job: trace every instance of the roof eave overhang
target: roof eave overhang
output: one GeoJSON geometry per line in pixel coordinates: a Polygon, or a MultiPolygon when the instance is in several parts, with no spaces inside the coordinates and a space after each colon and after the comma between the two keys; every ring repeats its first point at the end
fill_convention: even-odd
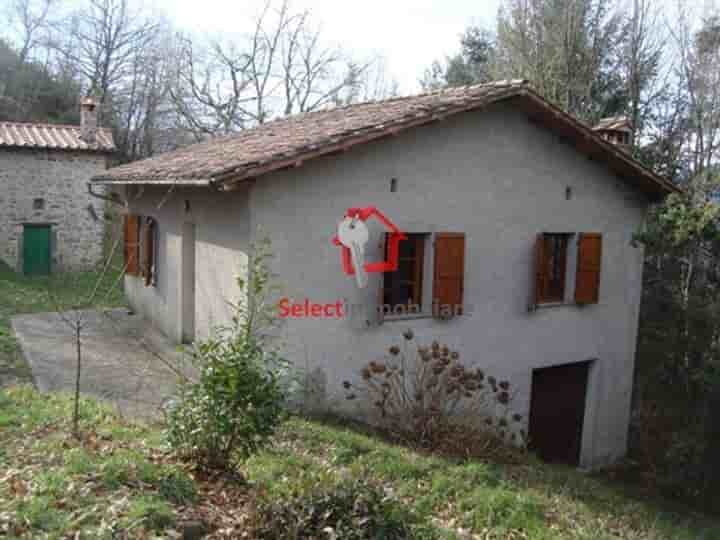
{"type": "Polygon", "coordinates": [[[530,119],[539,123],[552,131],[590,159],[603,162],[620,177],[642,193],[652,202],[661,201],[667,194],[683,191],[643,166],[628,154],[602,138],[590,128],[546,100],[526,86],[481,99],[469,100],[464,104],[429,113],[420,117],[392,122],[356,133],[351,136],[320,142],[291,154],[276,156],[262,162],[216,171],[209,179],[183,178],[154,179],[150,178],[116,179],[105,177],[95,177],[93,183],[112,185],[146,185],[215,186],[224,192],[242,189],[244,183],[271,172],[299,167],[307,161],[319,157],[343,153],[355,146],[398,134],[406,130],[440,121],[457,113],[480,109],[502,101],[516,99],[520,109],[524,111],[530,119]]]}
{"type": "Polygon", "coordinates": [[[521,107],[530,118],[550,129],[581,153],[591,159],[604,162],[614,172],[628,183],[643,193],[652,202],[660,201],[669,194],[682,192],[682,189],[654,173],[645,167],[625,151],[600,137],[595,131],[527,88],[517,95],[525,99],[519,101],[521,107]]]}
{"type": "Polygon", "coordinates": [[[116,179],[104,177],[95,177],[91,179],[92,184],[105,185],[148,185],[171,186],[195,186],[204,187],[212,185],[214,180],[202,178],[200,179],[195,178],[187,179],[182,178],[156,179],[149,178],[145,179],[140,178],[132,179],[116,179]]]}

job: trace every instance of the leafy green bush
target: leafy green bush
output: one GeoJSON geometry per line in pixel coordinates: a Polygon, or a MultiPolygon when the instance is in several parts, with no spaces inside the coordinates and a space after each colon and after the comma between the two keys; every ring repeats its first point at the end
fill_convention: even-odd
{"type": "Polygon", "coordinates": [[[255,536],[267,540],[284,539],[339,538],[346,540],[377,539],[381,538],[386,540],[418,538],[412,526],[418,524],[417,518],[399,502],[386,496],[382,488],[358,480],[344,484],[313,491],[308,494],[279,497],[261,501],[256,508],[255,523],[255,536]]]}
{"type": "Polygon", "coordinates": [[[204,467],[218,469],[228,469],[235,457],[246,458],[264,445],[280,423],[284,397],[281,388],[281,370],[285,364],[277,355],[269,343],[268,330],[274,325],[276,313],[268,300],[272,290],[268,265],[269,244],[267,240],[253,247],[248,270],[248,280],[238,279],[242,300],[235,305],[232,326],[215,329],[213,337],[194,345],[192,356],[200,376],[197,382],[187,381],[180,386],[178,399],[168,410],[167,440],[181,455],[204,467]]]}
{"type": "Polygon", "coordinates": [[[252,454],[272,435],[280,419],[282,398],[277,378],[273,372],[262,365],[262,351],[250,340],[227,341],[220,339],[211,339],[197,346],[197,359],[201,361],[201,375],[199,383],[186,384],[181,387],[178,404],[170,410],[167,434],[170,444],[188,458],[210,468],[226,468],[236,451],[242,458],[252,454]]]}

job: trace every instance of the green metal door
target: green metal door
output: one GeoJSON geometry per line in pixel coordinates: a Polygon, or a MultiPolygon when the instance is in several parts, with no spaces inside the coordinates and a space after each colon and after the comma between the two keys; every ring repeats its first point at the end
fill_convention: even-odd
{"type": "Polygon", "coordinates": [[[51,241],[50,226],[43,226],[27,225],[24,228],[23,245],[23,273],[26,275],[46,275],[50,273],[51,265],[51,241]]]}

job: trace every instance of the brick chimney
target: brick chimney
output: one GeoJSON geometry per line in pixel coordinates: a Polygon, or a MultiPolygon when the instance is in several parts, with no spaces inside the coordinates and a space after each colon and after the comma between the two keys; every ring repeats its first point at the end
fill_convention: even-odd
{"type": "Polygon", "coordinates": [[[94,144],[96,141],[96,137],[98,126],[97,112],[98,105],[97,101],[94,97],[86,96],[81,99],[80,107],[81,111],[81,120],[80,124],[81,134],[81,139],[88,144],[94,144]]]}
{"type": "Polygon", "coordinates": [[[629,150],[632,144],[633,131],[631,122],[625,117],[620,116],[604,118],[592,129],[596,132],[604,139],[625,150],[629,150]]]}

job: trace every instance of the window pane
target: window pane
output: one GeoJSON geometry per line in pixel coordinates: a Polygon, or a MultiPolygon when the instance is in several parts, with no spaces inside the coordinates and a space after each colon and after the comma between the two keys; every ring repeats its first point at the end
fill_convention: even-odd
{"type": "Polygon", "coordinates": [[[385,289],[384,294],[384,303],[393,306],[400,304],[404,304],[405,305],[412,302],[412,285],[398,285],[390,289],[385,289]]]}
{"type": "MultiPolygon", "coordinates": [[[[398,314],[414,311],[406,308],[409,304],[420,303],[422,295],[422,284],[423,244],[427,235],[419,234],[408,234],[408,239],[400,242],[399,247],[400,258],[397,271],[385,273],[383,277],[383,302],[385,309],[392,313],[398,314]],[[397,305],[398,309],[394,309],[397,305]]],[[[419,313],[419,306],[414,310],[419,313]]]]}
{"type": "Polygon", "coordinates": [[[399,246],[399,252],[400,258],[414,258],[416,253],[416,249],[417,235],[409,234],[407,240],[400,241],[399,246]]]}
{"type": "Polygon", "coordinates": [[[416,262],[414,259],[400,259],[397,272],[394,272],[394,278],[401,281],[410,281],[414,279],[414,274],[416,262]]]}
{"type": "Polygon", "coordinates": [[[562,301],[564,297],[565,273],[568,236],[563,234],[546,234],[544,238],[545,246],[545,274],[546,278],[543,297],[544,301],[562,301]]]}

